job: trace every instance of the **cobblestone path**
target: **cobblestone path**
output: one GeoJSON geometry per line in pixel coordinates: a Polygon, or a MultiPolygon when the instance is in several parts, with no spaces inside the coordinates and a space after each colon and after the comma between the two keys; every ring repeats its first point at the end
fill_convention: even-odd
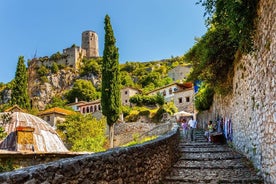
{"type": "Polygon", "coordinates": [[[218,183],[236,183],[249,184],[264,183],[261,177],[257,176],[256,172],[246,157],[230,148],[226,145],[222,145],[210,143],[207,142],[203,135],[203,131],[196,131],[196,142],[191,142],[182,138],[179,146],[181,151],[181,156],[177,163],[170,169],[167,175],[164,180],[160,184],[182,184],[195,183],[200,184],[211,183],[209,184],[218,183]]]}

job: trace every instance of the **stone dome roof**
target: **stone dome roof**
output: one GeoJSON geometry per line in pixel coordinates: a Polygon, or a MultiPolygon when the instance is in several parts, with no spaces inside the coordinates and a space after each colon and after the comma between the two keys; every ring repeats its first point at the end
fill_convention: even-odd
{"type": "Polygon", "coordinates": [[[0,114],[0,124],[2,124],[8,136],[0,142],[0,149],[11,151],[17,151],[22,152],[26,151],[37,152],[68,152],[68,151],[61,140],[56,132],[47,122],[36,116],[22,112],[5,112],[0,114]]]}

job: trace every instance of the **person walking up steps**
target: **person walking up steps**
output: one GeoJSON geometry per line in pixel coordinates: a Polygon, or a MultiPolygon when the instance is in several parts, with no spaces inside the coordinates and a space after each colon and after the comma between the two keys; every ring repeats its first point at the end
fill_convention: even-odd
{"type": "Polygon", "coordinates": [[[183,136],[186,140],[188,138],[187,134],[188,136],[188,124],[186,120],[187,119],[183,119],[181,126],[182,126],[183,132],[183,136]]]}
{"type": "Polygon", "coordinates": [[[196,120],[192,119],[194,118],[192,116],[191,118],[188,123],[188,124],[190,127],[190,135],[191,141],[194,141],[195,139],[195,131],[197,124],[196,120]]]}

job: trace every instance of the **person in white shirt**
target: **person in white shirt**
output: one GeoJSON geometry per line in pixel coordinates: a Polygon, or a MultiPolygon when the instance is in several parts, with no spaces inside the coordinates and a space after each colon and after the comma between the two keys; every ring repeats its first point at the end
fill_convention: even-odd
{"type": "Polygon", "coordinates": [[[191,141],[194,141],[195,139],[195,131],[197,124],[196,120],[195,119],[194,121],[192,116],[191,118],[188,123],[188,124],[190,128],[190,135],[191,141]]]}

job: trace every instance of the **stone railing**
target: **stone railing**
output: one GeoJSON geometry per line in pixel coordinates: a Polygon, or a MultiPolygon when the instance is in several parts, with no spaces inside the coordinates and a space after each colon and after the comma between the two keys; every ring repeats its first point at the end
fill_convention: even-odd
{"type": "Polygon", "coordinates": [[[180,137],[179,131],[176,126],[166,134],[154,140],[142,144],[129,147],[111,149],[105,152],[80,156],[72,158],[62,159],[58,161],[25,168],[10,172],[0,174],[0,183],[56,183],[54,184],[63,183],[103,183],[101,184],[110,183],[159,183],[166,172],[177,160],[180,154],[179,153],[178,145],[180,137]]]}
{"type": "Polygon", "coordinates": [[[77,156],[84,155],[84,153],[75,152],[65,153],[27,153],[29,152],[24,153],[16,152],[12,152],[4,153],[0,152],[0,165],[4,166],[8,164],[7,163],[11,164],[12,167],[18,168],[22,168],[30,166],[32,166],[40,164],[44,164],[62,159],[67,158],[69,158],[77,156]]]}

